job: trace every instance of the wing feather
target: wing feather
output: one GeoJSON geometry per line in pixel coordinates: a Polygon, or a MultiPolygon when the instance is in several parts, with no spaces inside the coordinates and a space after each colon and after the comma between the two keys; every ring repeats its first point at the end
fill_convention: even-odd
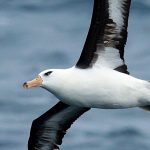
{"type": "Polygon", "coordinates": [[[41,116],[33,121],[30,133],[30,135],[28,143],[28,150],[50,150],[59,149],[58,145],[61,145],[62,141],[63,138],[66,133],[67,129],[70,128],[70,127],[74,121],[84,113],[90,109],[88,108],[82,108],[74,106],[70,106],[61,102],[58,102],[57,104],[41,116]]]}
{"type": "Polygon", "coordinates": [[[94,0],[93,14],[92,16],[90,28],[88,33],[87,38],[80,57],[76,65],[76,67],[84,69],[95,66],[98,67],[104,66],[107,67],[118,70],[116,68],[123,66],[124,67],[120,70],[123,70],[123,72],[127,72],[124,61],[124,49],[127,39],[127,32],[128,22],[129,12],[131,0],[94,0]]]}

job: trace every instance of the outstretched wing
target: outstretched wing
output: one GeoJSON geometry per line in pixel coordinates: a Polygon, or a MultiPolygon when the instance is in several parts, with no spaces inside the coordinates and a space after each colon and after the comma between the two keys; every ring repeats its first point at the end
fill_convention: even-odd
{"type": "Polygon", "coordinates": [[[84,69],[95,66],[98,67],[103,66],[118,70],[122,72],[127,73],[127,68],[124,62],[124,48],[126,43],[127,37],[127,33],[128,19],[131,0],[94,0],[94,5],[92,19],[90,28],[87,37],[83,50],[79,59],[76,65],[76,67],[84,69]]]}
{"type": "Polygon", "coordinates": [[[58,145],[61,145],[62,141],[63,138],[66,133],[67,129],[70,128],[70,127],[74,121],[84,113],[90,109],[88,108],[82,108],[74,106],[70,106],[61,102],[58,102],[57,104],[48,111],[41,116],[35,120],[33,121],[30,133],[30,135],[28,143],[28,150],[55,150],[59,149],[58,145]]]}

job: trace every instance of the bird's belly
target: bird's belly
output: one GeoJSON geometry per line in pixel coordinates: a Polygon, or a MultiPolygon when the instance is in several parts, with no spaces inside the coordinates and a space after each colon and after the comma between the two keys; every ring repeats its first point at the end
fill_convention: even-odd
{"type": "Polygon", "coordinates": [[[112,97],[113,98],[107,97],[104,98],[92,96],[84,97],[86,96],[82,97],[81,97],[77,99],[72,97],[73,98],[63,98],[62,96],[61,101],[62,101],[67,104],[71,105],[75,105],[81,107],[99,108],[108,109],[114,109],[125,108],[134,107],[138,106],[138,102],[134,101],[134,102],[133,104],[133,99],[127,99],[124,101],[120,101],[119,99],[115,99],[112,97]],[[132,101],[129,101],[130,100],[132,101]]]}
{"type": "Polygon", "coordinates": [[[72,80],[66,80],[65,84],[62,85],[62,89],[57,93],[55,93],[55,96],[65,103],[72,105],[76,105],[82,107],[104,108],[107,109],[112,108],[126,108],[140,106],[145,104],[148,98],[150,103],[150,94],[146,93],[150,93],[149,90],[146,90],[145,83],[144,81],[135,78],[112,70],[103,70],[99,72],[83,72],[83,71],[77,74],[72,74],[71,79],[72,80]],[[141,98],[143,99],[141,102],[141,98]]]}
{"type": "Polygon", "coordinates": [[[95,89],[94,90],[89,88],[84,88],[79,87],[81,88],[80,90],[74,89],[76,90],[67,91],[69,92],[65,94],[61,94],[58,98],[65,103],[72,105],[76,105],[82,107],[100,108],[109,109],[126,108],[138,106],[138,98],[134,96],[134,92],[129,91],[129,89],[124,88],[124,90],[123,91],[123,87],[121,91],[119,87],[111,88],[109,87],[108,89],[104,88],[100,88],[98,87],[95,89]]]}

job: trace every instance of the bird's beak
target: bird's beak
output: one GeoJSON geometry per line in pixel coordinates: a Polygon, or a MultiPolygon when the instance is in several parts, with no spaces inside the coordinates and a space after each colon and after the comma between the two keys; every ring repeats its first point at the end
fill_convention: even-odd
{"type": "Polygon", "coordinates": [[[23,85],[24,88],[29,88],[36,87],[42,85],[43,80],[42,79],[39,75],[38,77],[37,77],[34,79],[30,81],[25,82],[23,85]]]}

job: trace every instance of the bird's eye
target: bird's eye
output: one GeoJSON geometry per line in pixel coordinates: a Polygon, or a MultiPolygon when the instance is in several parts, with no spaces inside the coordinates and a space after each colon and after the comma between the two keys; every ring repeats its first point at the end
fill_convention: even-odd
{"type": "Polygon", "coordinates": [[[52,72],[53,71],[49,71],[43,74],[46,76],[49,76],[52,72]]]}

